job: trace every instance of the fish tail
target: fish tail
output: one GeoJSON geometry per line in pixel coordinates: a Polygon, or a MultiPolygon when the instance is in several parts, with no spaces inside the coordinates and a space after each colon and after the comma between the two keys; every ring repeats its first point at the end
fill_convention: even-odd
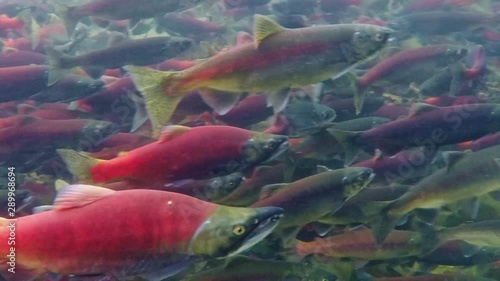
{"type": "Polygon", "coordinates": [[[354,104],[356,111],[356,115],[359,115],[362,111],[364,103],[365,97],[365,88],[360,85],[359,81],[359,77],[354,74],[350,72],[349,71],[346,75],[347,77],[350,81],[351,89],[354,95],[354,104]]]}
{"type": "Polygon", "coordinates": [[[240,95],[238,94],[221,91],[213,89],[202,88],[198,90],[204,102],[208,105],[216,112],[220,115],[223,115],[230,111],[240,100],[240,95]]]}
{"type": "Polygon", "coordinates": [[[89,183],[89,184],[93,183],[91,171],[91,168],[100,162],[105,160],[97,159],[73,150],[65,149],[58,149],[57,151],[60,156],[68,167],[68,169],[73,176],[77,177],[80,182],[85,183],[89,183]]]}
{"type": "Polygon", "coordinates": [[[419,221],[417,224],[417,228],[421,235],[420,248],[421,249],[420,256],[424,256],[431,253],[433,251],[443,243],[444,243],[442,236],[433,226],[424,222],[419,221]]]}
{"type": "Polygon", "coordinates": [[[53,1],[53,5],[55,10],[55,14],[60,18],[61,18],[64,23],[65,27],[68,37],[72,35],[80,18],[78,17],[75,18],[73,11],[74,11],[75,7],[71,7],[64,4],[60,3],[57,1],[53,1]]]}
{"type": "Polygon", "coordinates": [[[33,17],[30,9],[26,9],[17,14],[16,18],[23,22],[24,26],[22,32],[25,37],[30,38],[31,43],[32,45],[32,49],[35,49],[38,45],[40,40],[39,33],[40,26],[39,25],[33,17]]]}
{"type": "Polygon", "coordinates": [[[53,85],[59,81],[64,77],[66,73],[66,69],[63,63],[65,57],[69,56],[65,55],[51,46],[47,46],[45,49],[46,51],[46,55],[47,61],[49,65],[48,72],[47,86],[53,85]]]}
{"type": "Polygon", "coordinates": [[[377,216],[371,223],[371,227],[376,245],[379,245],[383,243],[389,234],[395,227],[398,223],[401,217],[396,215],[393,215],[389,212],[383,212],[382,214],[377,216]]]}
{"type": "Polygon", "coordinates": [[[179,72],[167,72],[154,70],[143,67],[133,66],[129,65],[124,67],[130,75],[136,87],[142,94],[144,96],[146,108],[153,127],[153,137],[159,137],[162,127],[168,124],[177,106],[183,97],[187,92],[182,90],[175,93],[168,93],[166,90],[167,86],[170,88],[176,88],[175,85],[179,72]]]}
{"type": "Polygon", "coordinates": [[[344,149],[345,157],[344,155],[345,161],[344,166],[348,167],[355,161],[357,156],[361,150],[358,145],[358,138],[361,132],[355,132],[333,129],[331,129],[330,132],[336,139],[338,142],[344,149]]]}

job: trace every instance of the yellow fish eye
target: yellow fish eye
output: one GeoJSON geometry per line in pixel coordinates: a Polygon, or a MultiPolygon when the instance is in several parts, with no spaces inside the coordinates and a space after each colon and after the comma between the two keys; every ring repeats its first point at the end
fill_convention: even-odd
{"type": "Polygon", "coordinates": [[[245,227],[243,226],[235,226],[233,229],[233,233],[236,235],[241,235],[245,233],[245,227]]]}

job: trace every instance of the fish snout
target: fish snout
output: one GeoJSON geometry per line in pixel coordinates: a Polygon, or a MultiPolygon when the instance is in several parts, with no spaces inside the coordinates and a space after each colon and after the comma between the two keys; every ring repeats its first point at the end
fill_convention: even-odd
{"type": "Polygon", "coordinates": [[[163,49],[166,50],[173,49],[177,51],[175,52],[182,52],[189,49],[194,45],[194,41],[192,39],[180,37],[170,37],[170,41],[169,39],[165,44],[163,49]]]}
{"type": "Polygon", "coordinates": [[[284,211],[282,208],[276,207],[260,207],[262,208],[257,208],[257,213],[255,223],[258,224],[262,223],[265,224],[267,223],[272,224],[278,223],[278,222],[283,216],[284,211]]]}

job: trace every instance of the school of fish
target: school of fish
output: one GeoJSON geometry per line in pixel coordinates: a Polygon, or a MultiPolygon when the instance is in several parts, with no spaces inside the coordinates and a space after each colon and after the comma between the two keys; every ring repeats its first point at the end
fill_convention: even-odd
{"type": "Polygon", "coordinates": [[[0,281],[496,281],[500,280],[500,0],[0,0],[0,281]]]}

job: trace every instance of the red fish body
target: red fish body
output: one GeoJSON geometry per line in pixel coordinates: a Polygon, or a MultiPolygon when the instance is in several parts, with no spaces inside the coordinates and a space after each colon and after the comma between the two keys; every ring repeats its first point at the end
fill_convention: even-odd
{"type": "Polygon", "coordinates": [[[446,45],[431,45],[424,47],[406,50],[400,52],[385,59],[367,71],[357,82],[359,88],[363,89],[371,85],[379,80],[388,78],[390,76],[400,73],[402,69],[406,69],[412,65],[435,60],[446,56],[447,53],[451,55],[450,51],[455,50],[446,45]]]}
{"type": "Polygon", "coordinates": [[[381,181],[385,180],[390,183],[391,181],[400,180],[414,180],[426,175],[429,173],[429,168],[428,164],[434,159],[434,151],[426,151],[423,149],[418,148],[416,149],[405,150],[391,157],[381,155],[377,155],[373,158],[353,164],[352,167],[365,167],[373,169],[376,176],[374,181],[381,181]]]}
{"type": "Polygon", "coordinates": [[[246,127],[264,120],[269,117],[272,116],[273,112],[272,108],[267,106],[266,99],[266,95],[252,95],[254,96],[249,96],[242,100],[237,106],[233,107],[230,111],[223,115],[214,113],[214,118],[229,125],[241,127],[246,127]]]}
{"type": "Polygon", "coordinates": [[[79,19],[90,16],[97,16],[105,19],[114,20],[137,19],[145,19],[171,12],[180,11],[194,7],[200,1],[186,0],[149,0],[141,2],[139,6],[136,1],[128,0],[93,0],[79,6],[71,7],[67,7],[60,5],[56,7],[59,15],[65,22],[66,27],[70,34],[72,33],[79,19]]]}
{"type": "Polygon", "coordinates": [[[414,0],[407,4],[403,9],[404,12],[409,13],[421,11],[425,11],[439,9],[444,7],[445,6],[458,6],[471,4],[475,1],[467,0],[414,0]]]}
{"type": "Polygon", "coordinates": [[[212,167],[217,163],[223,163],[240,157],[240,146],[244,144],[251,136],[251,132],[237,129],[231,130],[221,127],[202,127],[196,130],[195,134],[190,134],[171,142],[162,142],[158,141],[153,143],[131,151],[124,157],[117,158],[108,163],[99,164],[92,168],[93,181],[98,182],[109,181],[110,179],[127,177],[127,175],[134,175],[135,178],[150,179],[169,176],[179,178],[188,178],[193,172],[204,173],[207,167],[212,167]],[[215,139],[218,136],[223,136],[223,138],[215,139]]]}
{"type": "MultiPolygon", "coordinates": [[[[109,182],[129,179],[150,182],[159,181],[163,182],[184,179],[194,179],[207,178],[213,170],[229,163],[233,164],[233,170],[236,166],[248,164],[245,154],[245,145],[250,142],[257,144],[258,140],[252,140],[258,133],[234,127],[224,126],[204,126],[192,128],[182,127],[180,132],[173,132],[174,136],[170,139],[157,141],[131,151],[124,155],[108,161],[96,161],[86,171],[92,182],[109,182]]],[[[272,147],[266,152],[264,147],[260,152],[258,147],[251,153],[257,153],[251,157],[256,157],[255,160],[263,156],[262,161],[275,153],[280,145],[286,143],[287,138],[283,136],[277,136],[267,135],[264,139],[271,142],[275,141],[276,147],[272,147]]],[[[82,172],[73,170],[73,174],[82,176],[82,172]]],[[[68,165],[72,165],[66,161],[68,165]]]]}
{"type": "Polygon", "coordinates": [[[135,66],[126,67],[138,89],[144,95],[154,130],[158,131],[160,127],[167,124],[173,111],[184,95],[195,89],[209,89],[222,93],[225,97],[211,93],[203,95],[205,102],[220,113],[225,113],[235,105],[241,93],[246,92],[253,94],[268,91],[268,101],[277,113],[284,108],[288,99],[288,89],[316,83],[330,78],[345,71],[356,62],[364,60],[384,47],[390,34],[390,30],[379,26],[354,24],[326,25],[292,29],[285,28],[267,17],[259,15],[255,17],[254,32],[255,42],[235,46],[181,72],[159,72],[135,66]],[[356,40],[360,35],[367,40],[356,40]]]}
{"type": "MultiPolygon", "coordinates": [[[[0,250],[3,260],[9,254],[13,245],[15,248],[17,266],[35,270],[39,272],[53,272],[63,274],[100,274],[112,271],[124,276],[136,273],[148,268],[148,261],[163,261],[167,263],[182,257],[194,255],[224,256],[224,250],[233,250],[229,248],[214,249],[210,246],[230,246],[210,239],[210,234],[204,233],[207,219],[225,228],[225,223],[220,224],[220,216],[225,216],[231,221],[231,212],[238,212],[247,219],[267,221],[271,216],[279,215],[279,210],[263,210],[225,207],[202,201],[192,197],[175,193],[149,190],[134,190],[117,192],[104,188],[80,185],[65,186],[57,197],[52,210],[23,217],[14,220],[0,219],[2,225],[0,250]],[[15,245],[8,244],[9,225],[15,225],[16,229],[15,245]],[[218,210],[228,208],[225,215],[221,215],[218,210]],[[199,236],[206,238],[196,243],[199,236]]],[[[228,227],[230,234],[233,225],[228,227]]]]}
{"type": "MultiPolygon", "coordinates": [[[[123,265],[125,261],[133,261],[136,255],[157,255],[168,250],[174,252],[187,252],[189,240],[199,226],[215,209],[216,205],[203,202],[190,197],[169,193],[151,191],[146,193],[139,190],[133,190],[116,193],[84,208],[50,211],[30,216],[19,218],[16,223],[19,227],[16,232],[16,263],[31,268],[42,268],[49,271],[61,273],[90,272],[101,272],[113,267],[123,265]],[[166,207],[169,201],[176,207],[170,208],[166,207]],[[126,215],[127,220],[115,219],[126,215]],[[49,233],[51,238],[47,239],[49,233]]],[[[4,258],[7,254],[6,245],[2,245],[1,251],[4,258]]],[[[6,232],[2,230],[2,241],[7,241],[6,232]]]]}
{"type": "Polygon", "coordinates": [[[220,34],[226,32],[226,27],[212,22],[199,20],[194,17],[186,16],[178,16],[171,14],[167,14],[159,19],[160,25],[165,27],[167,29],[175,32],[179,34],[188,35],[207,35],[211,33],[220,34]]]}
{"type": "Polygon", "coordinates": [[[0,151],[10,153],[23,149],[28,150],[32,150],[50,146],[63,148],[71,147],[75,148],[88,149],[103,140],[110,135],[116,132],[117,127],[110,122],[87,119],[51,120],[37,119],[36,117],[23,118],[22,124],[4,128],[0,130],[0,151]]]}
{"type": "Polygon", "coordinates": [[[47,87],[47,73],[48,67],[41,65],[28,65],[24,66],[20,66],[0,68],[0,102],[16,100],[28,97],[39,92],[47,87]]]}
{"type": "Polygon", "coordinates": [[[14,51],[16,52],[11,52],[0,54],[0,67],[9,67],[27,65],[33,64],[37,65],[41,65],[45,64],[46,60],[45,56],[39,53],[27,51],[14,51]]]}

